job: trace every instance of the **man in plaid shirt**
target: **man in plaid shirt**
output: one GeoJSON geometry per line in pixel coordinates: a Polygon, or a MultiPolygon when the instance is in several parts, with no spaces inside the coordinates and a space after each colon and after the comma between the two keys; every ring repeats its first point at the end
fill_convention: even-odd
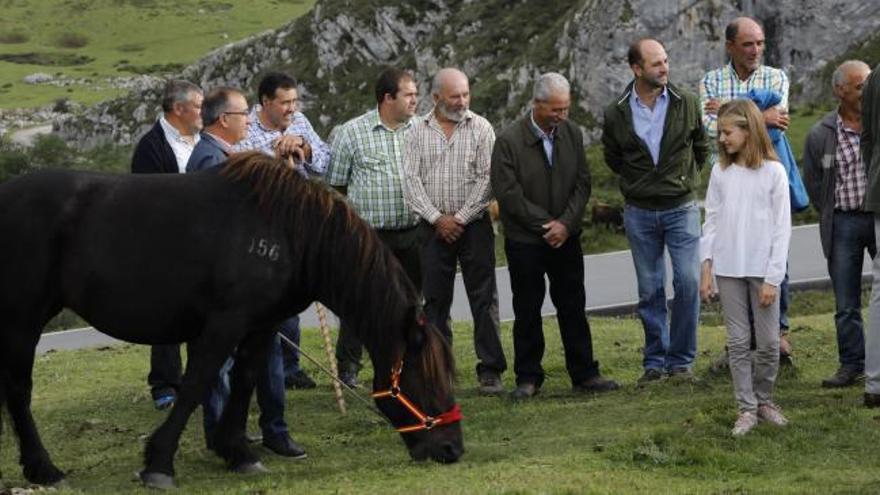
{"type": "MultiPolygon", "coordinates": [[[[763,55],[765,48],[765,37],[763,29],[757,21],[749,17],[739,17],[730,22],[725,29],[725,46],[730,62],[725,66],[708,72],[703,79],[699,89],[700,98],[703,109],[703,123],[714,150],[717,136],[717,112],[722,104],[737,98],[745,98],[750,89],[765,89],[775,91],[781,95],[781,103],[762,112],[766,126],[786,130],[790,123],[788,111],[789,80],[785,73],[780,69],[763,65],[763,55]]],[[[788,273],[780,286],[780,356],[784,359],[783,363],[790,363],[791,346],[786,337],[788,327],[787,310],[789,298],[788,285],[788,273]]],[[[713,370],[726,366],[727,356],[725,351],[713,366],[713,370]]],[[[714,155],[711,161],[715,161],[714,155]]]]}
{"type": "Polygon", "coordinates": [[[834,375],[822,381],[822,387],[834,388],[854,385],[863,373],[865,366],[865,342],[861,309],[861,275],[865,249],[873,259],[876,252],[873,214],[864,210],[864,201],[867,185],[866,168],[860,156],[861,108],[861,94],[871,68],[862,61],[847,61],[840,65],[832,75],[833,91],[839,102],[838,107],[813,126],[807,138],[803,155],[804,177],[812,203],[820,215],[820,236],[836,301],[835,319],[840,367],[834,375]]]}
{"type": "MultiPolygon", "coordinates": [[[[417,289],[421,292],[421,270],[417,237],[418,216],[406,205],[403,195],[404,176],[402,158],[407,135],[412,126],[411,119],[416,110],[418,92],[413,76],[406,71],[390,68],[381,73],[375,88],[377,107],[346,123],[336,130],[331,145],[331,158],[325,181],[347,196],[354,209],[376,232],[397,258],[417,289]]],[[[357,386],[357,373],[361,365],[362,346],[357,337],[342,321],[336,352],[341,380],[350,386],[357,386]]]]}
{"type": "Polygon", "coordinates": [[[416,117],[402,157],[406,180],[404,195],[407,203],[421,218],[421,255],[426,316],[452,341],[452,333],[448,321],[452,302],[456,266],[460,262],[474,321],[474,345],[478,360],[477,369],[480,393],[499,394],[503,392],[501,375],[507,366],[499,336],[499,318],[495,272],[494,233],[486,210],[490,197],[490,169],[492,148],[495,140],[494,130],[487,120],[469,110],[470,90],[467,76],[457,69],[447,68],[439,71],[434,78],[431,92],[436,106],[427,115],[416,117]]]}

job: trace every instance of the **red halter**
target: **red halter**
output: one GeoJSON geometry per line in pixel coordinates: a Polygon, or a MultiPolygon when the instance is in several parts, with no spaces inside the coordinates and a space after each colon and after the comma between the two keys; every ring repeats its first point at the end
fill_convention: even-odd
{"type": "Polygon", "coordinates": [[[450,410],[434,417],[425,414],[402,393],[399,387],[400,376],[402,371],[403,362],[400,360],[396,364],[391,373],[391,384],[389,390],[374,392],[371,396],[376,399],[389,398],[398,400],[412,415],[418,419],[419,423],[414,425],[395,428],[399,433],[407,433],[425,430],[430,430],[437,426],[455,423],[461,421],[463,418],[459,404],[454,404],[450,410]]]}

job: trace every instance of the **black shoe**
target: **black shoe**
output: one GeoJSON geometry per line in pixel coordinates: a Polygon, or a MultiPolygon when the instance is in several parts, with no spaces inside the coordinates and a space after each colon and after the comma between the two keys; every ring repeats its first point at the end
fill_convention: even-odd
{"type": "Polygon", "coordinates": [[[511,398],[515,400],[520,400],[529,399],[538,394],[540,389],[539,387],[532,383],[525,382],[518,385],[511,393],[511,398]]]}
{"type": "Polygon", "coordinates": [[[638,386],[643,386],[651,382],[658,381],[662,379],[664,375],[660,370],[653,368],[648,368],[641,377],[637,381],[638,386]]]}
{"type": "Polygon", "coordinates": [[[161,392],[153,396],[154,407],[158,410],[165,410],[169,409],[173,407],[176,401],[176,394],[173,389],[172,390],[161,392]]]}
{"type": "Polygon", "coordinates": [[[880,407],[880,394],[869,393],[865,392],[864,395],[864,403],[865,407],[870,408],[876,408],[880,407]]]}
{"type": "Polygon", "coordinates": [[[668,378],[670,382],[677,383],[683,383],[696,384],[701,381],[696,377],[691,369],[686,367],[677,367],[679,368],[674,368],[669,371],[668,378]]]}
{"type": "Polygon", "coordinates": [[[354,389],[359,388],[359,384],[356,372],[350,371],[341,371],[339,374],[339,380],[345,384],[349,387],[354,389]]]}
{"type": "Polygon", "coordinates": [[[496,372],[487,372],[480,373],[478,380],[479,382],[479,386],[478,390],[480,394],[487,395],[498,395],[504,393],[504,387],[500,375],[496,372]]]}
{"type": "Polygon", "coordinates": [[[823,388],[841,388],[854,385],[859,380],[865,378],[862,372],[847,368],[840,367],[833,376],[823,380],[821,384],[823,388]]]}
{"type": "Polygon", "coordinates": [[[295,459],[305,459],[307,456],[306,451],[287,434],[283,434],[268,438],[264,438],[262,442],[263,446],[278,455],[295,459]]]}
{"type": "Polygon", "coordinates": [[[611,391],[619,389],[620,387],[616,381],[598,375],[578,383],[572,385],[573,392],[580,393],[599,393],[611,391]]]}
{"type": "Polygon", "coordinates": [[[316,388],[316,383],[304,370],[300,369],[293,376],[285,378],[285,387],[288,389],[312,389],[316,388]]]}

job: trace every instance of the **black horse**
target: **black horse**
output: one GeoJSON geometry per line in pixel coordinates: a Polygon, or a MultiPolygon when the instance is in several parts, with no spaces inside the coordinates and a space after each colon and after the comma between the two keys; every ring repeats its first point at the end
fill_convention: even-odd
{"type": "Polygon", "coordinates": [[[244,437],[247,411],[259,363],[263,363],[277,324],[317,300],[354,325],[377,371],[373,381],[378,406],[400,432],[412,458],[455,462],[463,452],[459,412],[452,395],[453,360],[448,343],[420,314],[418,294],[393,255],[343,200],[323,186],[304,179],[276,159],[255,153],[235,155],[218,171],[180,176],[132,176],[63,171],[37,172],[0,184],[0,401],[6,401],[20,445],[20,462],[26,479],[37,484],[55,484],[65,475],[53,464],[40,439],[30,408],[35,348],[47,321],[67,306],[99,330],[114,337],[139,344],[189,343],[189,354],[183,385],[173,410],[147,441],[142,479],[149,486],[173,487],[173,456],[188,418],[200,403],[226,357],[235,352],[230,398],[213,438],[215,449],[233,471],[247,472],[263,469],[244,437]]]}

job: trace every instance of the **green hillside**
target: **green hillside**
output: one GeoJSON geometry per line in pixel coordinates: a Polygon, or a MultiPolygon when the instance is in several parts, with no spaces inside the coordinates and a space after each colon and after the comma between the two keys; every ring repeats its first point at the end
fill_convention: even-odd
{"type": "Polygon", "coordinates": [[[125,93],[102,82],[109,77],[176,72],[213,49],[256,33],[276,28],[305,13],[313,6],[316,0],[253,0],[245,2],[189,0],[0,0],[0,108],[35,107],[65,96],[80,103],[92,103],[125,93]],[[40,72],[73,81],[70,86],[33,85],[23,82],[24,76],[40,72]]]}

